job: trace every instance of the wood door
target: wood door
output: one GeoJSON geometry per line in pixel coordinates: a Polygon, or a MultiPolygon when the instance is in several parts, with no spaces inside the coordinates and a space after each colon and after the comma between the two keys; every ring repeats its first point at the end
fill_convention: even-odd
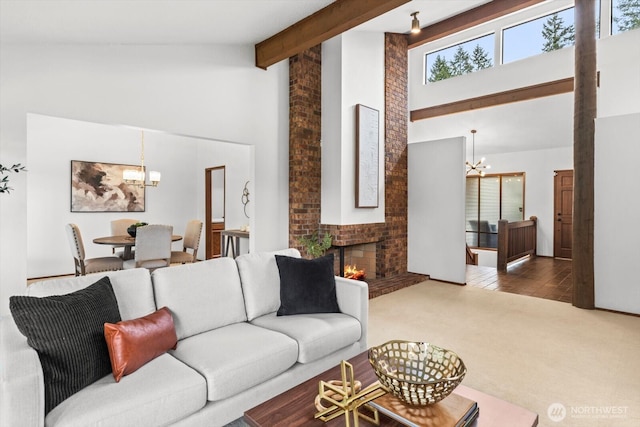
{"type": "Polygon", "coordinates": [[[226,177],[225,166],[219,166],[205,169],[205,229],[206,259],[216,258],[221,256],[221,236],[220,232],[225,229],[225,185],[226,177]]]}
{"type": "Polygon", "coordinates": [[[560,170],[555,172],[554,183],[554,209],[555,215],[554,219],[555,223],[554,232],[554,257],[572,259],[573,209],[573,170],[560,170]]]}

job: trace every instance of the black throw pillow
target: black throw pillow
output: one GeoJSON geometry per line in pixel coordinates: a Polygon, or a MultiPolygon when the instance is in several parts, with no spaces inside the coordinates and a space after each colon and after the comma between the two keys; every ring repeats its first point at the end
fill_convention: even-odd
{"type": "Polygon", "coordinates": [[[331,254],[326,256],[310,260],[279,255],[275,255],[280,275],[280,294],[281,304],[277,314],[279,316],[310,313],[327,313],[340,312],[337,301],[334,271],[334,256],[331,254]]]}
{"type": "Polygon", "coordinates": [[[109,278],[105,276],[94,284],[72,293],[45,297],[15,296],[10,297],[10,309],[16,324],[21,333],[27,337],[28,344],[37,351],[43,369],[45,393],[45,414],[49,413],[52,409],[64,400],[78,391],[105,376],[111,374],[111,365],[107,346],[104,336],[104,323],[118,323],[121,319],[116,298],[109,278]]]}

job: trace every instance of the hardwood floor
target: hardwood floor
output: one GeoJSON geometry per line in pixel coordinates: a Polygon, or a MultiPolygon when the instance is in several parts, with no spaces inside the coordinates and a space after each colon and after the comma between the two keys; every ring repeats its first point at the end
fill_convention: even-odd
{"type": "MultiPolygon", "coordinates": [[[[466,279],[467,285],[491,290],[514,293],[570,303],[572,298],[572,264],[570,260],[555,259],[548,257],[535,257],[511,264],[506,272],[500,272],[496,268],[468,265],[466,271],[466,279]]],[[[426,276],[413,273],[406,273],[391,278],[375,279],[367,279],[369,286],[369,297],[373,298],[426,280],[426,276]]]]}
{"type": "Polygon", "coordinates": [[[467,285],[476,287],[531,296],[570,303],[572,299],[572,261],[547,257],[534,257],[509,265],[506,273],[490,267],[467,265],[466,276],[467,285]]]}

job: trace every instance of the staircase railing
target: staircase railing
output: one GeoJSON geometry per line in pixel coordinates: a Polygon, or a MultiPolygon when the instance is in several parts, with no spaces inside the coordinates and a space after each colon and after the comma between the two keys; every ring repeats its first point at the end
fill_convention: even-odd
{"type": "Polygon", "coordinates": [[[478,265],[478,254],[472,251],[471,250],[468,244],[466,246],[466,264],[473,265],[478,265]]]}
{"type": "Polygon", "coordinates": [[[509,222],[506,220],[499,220],[498,226],[497,270],[506,271],[508,263],[527,256],[535,256],[537,244],[537,216],[531,216],[529,220],[513,222],[509,222]]]}

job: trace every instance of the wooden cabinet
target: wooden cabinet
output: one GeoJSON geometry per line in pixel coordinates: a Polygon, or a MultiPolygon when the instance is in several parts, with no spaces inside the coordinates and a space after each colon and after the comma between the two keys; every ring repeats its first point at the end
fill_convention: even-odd
{"type": "Polygon", "coordinates": [[[214,222],[210,224],[208,232],[210,237],[209,241],[211,242],[210,247],[207,248],[207,259],[221,257],[221,231],[225,229],[225,222],[214,222]]]}

